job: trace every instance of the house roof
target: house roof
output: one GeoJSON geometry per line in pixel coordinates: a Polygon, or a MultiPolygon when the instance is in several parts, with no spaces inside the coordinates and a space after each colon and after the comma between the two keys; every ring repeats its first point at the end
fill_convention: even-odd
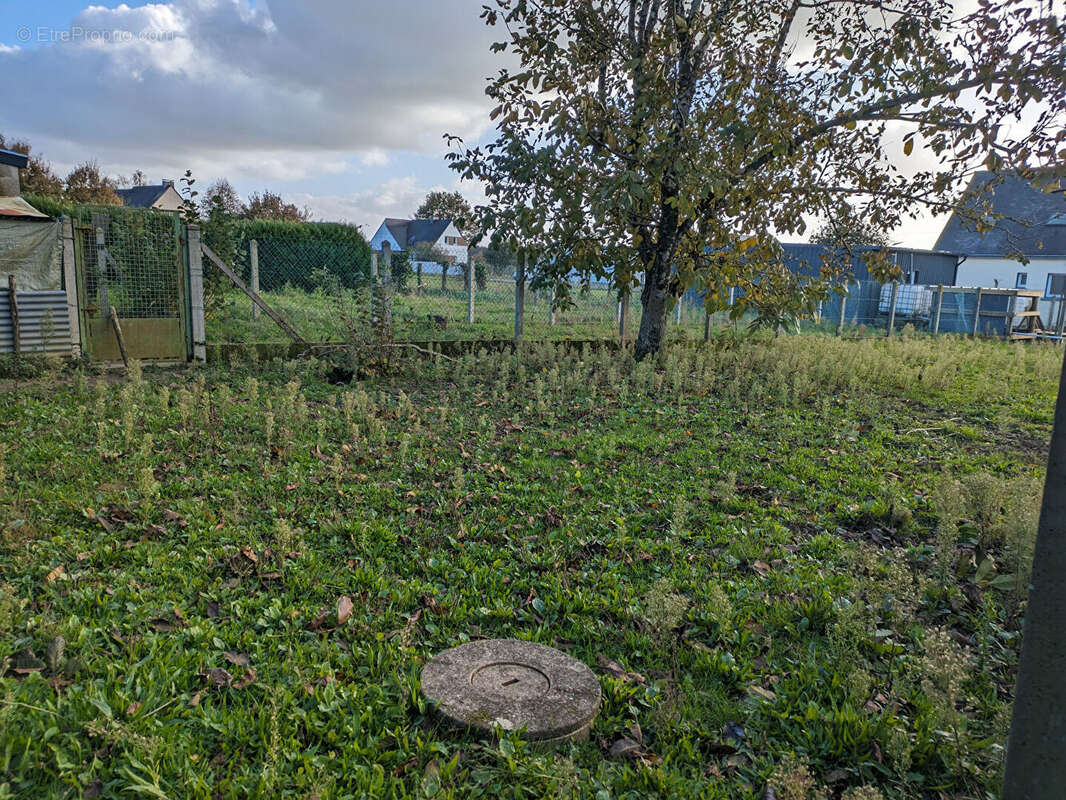
{"type": "Polygon", "coordinates": [[[0,217],[39,220],[49,220],[52,218],[37,210],[26,201],[20,197],[0,197],[0,217]]]}
{"type": "Polygon", "coordinates": [[[1036,179],[1036,185],[1016,173],[998,177],[990,172],[979,172],[972,179],[956,211],[949,219],[935,245],[936,249],[954,251],[968,255],[1011,256],[1021,254],[1030,256],[1047,255],[1066,255],[1066,182],[1063,170],[1036,179]],[[992,221],[994,227],[982,234],[975,230],[975,224],[983,213],[1003,215],[1002,219],[992,221]],[[1050,183],[1053,188],[1047,192],[1042,189],[1050,183]]]}
{"type": "Polygon", "coordinates": [[[124,205],[130,207],[151,208],[173,184],[165,183],[159,185],[139,186],[117,190],[117,194],[123,201],[124,205]]]}
{"type": "Polygon", "coordinates": [[[26,167],[28,163],[28,156],[21,153],[8,150],[0,149],[0,164],[9,165],[21,169],[26,167]]]}
{"type": "Polygon", "coordinates": [[[385,220],[385,224],[392,236],[401,247],[406,248],[424,242],[435,243],[452,223],[451,219],[432,220],[414,219],[410,220],[406,219],[389,218],[385,220]]]}

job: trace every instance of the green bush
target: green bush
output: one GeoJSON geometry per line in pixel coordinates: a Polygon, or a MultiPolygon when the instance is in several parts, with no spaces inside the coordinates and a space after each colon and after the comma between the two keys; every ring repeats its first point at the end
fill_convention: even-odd
{"type": "Polygon", "coordinates": [[[42,195],[28,194],[24,194],[23,199],[40,212],[52,217],[58,217],[72,214],[72,206],[59,199],[42,195]]]}

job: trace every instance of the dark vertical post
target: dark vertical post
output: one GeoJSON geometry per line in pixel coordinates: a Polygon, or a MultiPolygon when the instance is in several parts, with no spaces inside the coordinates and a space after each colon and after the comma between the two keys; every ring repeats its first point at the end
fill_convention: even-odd
{"type": "Polygon", "coordinates": [[[1038,532],[1031,575],[1007,759],[1003,800],[1060,800],[1066,785],[1066,635],[1066,581],[1062,580],[1066,572],[1066,369],[1064,365],[1060,384],[1038,532]]]}
{"type": "Polygon", "coordinates": [[[514,338],[516,343],[522,338],[524,313],[525,287],[527,260],[527,255],[524,249],[520,254],[518,262],[515,286],[515,305],[514,338]]]}
{"type": "Polygon", "coordinates": [[[8,278],[9,300],[9,306],[12,325],[12,337],[13,351],[16,356],[21,352],[20,317],[17,297],[17,292],[16,279],[14,274],[9,274],[8,278]]]}

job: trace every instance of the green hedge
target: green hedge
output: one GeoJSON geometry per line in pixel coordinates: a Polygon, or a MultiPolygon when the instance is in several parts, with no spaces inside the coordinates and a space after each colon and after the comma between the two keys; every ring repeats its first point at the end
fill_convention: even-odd
{"type": "Polygon", "coordinates": [[[280,289],[287,285],[307,290],[323,287],[330,282],[337,283],[344,288],[354,288],[370,279],[370,247],[357,227],[336,223],[310,223],[255,220],[238,220],[226,226],[232,230],[234,256],[237,267],[244,278],[250,281],[249,242],[254,239],[258,244],[258,254],[260,289],[266,291],[280,289]]]}

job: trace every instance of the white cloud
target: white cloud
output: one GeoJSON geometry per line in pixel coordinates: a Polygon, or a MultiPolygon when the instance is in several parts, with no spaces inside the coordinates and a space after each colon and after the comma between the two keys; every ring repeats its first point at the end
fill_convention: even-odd
{"type": "Polygon", "coordinates": [[[488,48],[494,33],[480,22],[477,0],[391,0],[387,2],[352,2],[348,0],[272,0],[252,7],[247,0],[176,0],[133,8],[89,6],[72,21],[69,34],[29,50],[0,46],[0,69],[9,88],[0,101],[0,127],[32,141],[62,166],[96,156],[103,164],[109,151],[123,155],[122,160],[159,170],[169,164],[232,163],[239,169],[259,168],[264,178],[330,171],[349,156],[366,165],[386,164],[388,151],[442,154],[444,132],[476,138],[488,124],[484,80],[499,64],[488,48]]]}
{"type": "Polygon", "coordinates": [[[344,221],[360,225],[369,239],[385,217],[410,217],[425,198],[428,192],[436,190],[461,190],[471,203],[479,200],[479,194],[468,184],[450,186],[421,184],[413,174],[388,180],[377,186],[347,195],[330,195],[300,194],[292,195],[290,199],[299,205],[309,207],[315,219],[344,221]]]}

